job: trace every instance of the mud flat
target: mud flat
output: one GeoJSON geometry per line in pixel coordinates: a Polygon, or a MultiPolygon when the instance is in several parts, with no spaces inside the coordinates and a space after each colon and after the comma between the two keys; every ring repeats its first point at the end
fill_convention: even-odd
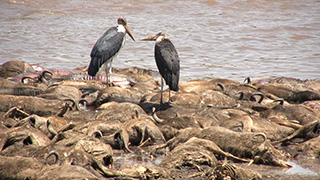
{"type": "MultiPolygon", "coordinates": [[[[159,77],[156,72],[135,67],[115,69],[111,79],[113,85],[107,88],[102,75],[95,78],[87,76],[83,66],[70,71],[48,70],[40,69],[20,61],[9,61],[0,66],[0,129],[0,179],[166,179],[320,179],[320,141],[319,137],[320,123],[320,80],[303,80],[287,77],[259,79],[249,78],[244,82],[240,82],[214,77],[210,80],[194,80],[180,83],[180,92],[171,92],[172,101],[160,105],[159,77]]],[[[164,100],[168,99],[169,93],[167,90],[164,94],[164,100]]]]}

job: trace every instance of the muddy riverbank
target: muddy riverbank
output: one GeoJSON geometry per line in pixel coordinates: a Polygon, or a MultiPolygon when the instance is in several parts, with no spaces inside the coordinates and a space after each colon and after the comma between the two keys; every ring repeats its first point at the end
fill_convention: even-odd
{"type": "MultiPolygon", "coordinates": [[[[159,76],[156,71],[134,67],[126,68],[115,68],[111,78],[112,86],[107,88],[103,76],[93,79],[86,75],[85,66],[68,71],[46,69],[28,64],[22,61],[9,61],[0,66],[0,179],[108,179],[275,179],[320,179],[320,141],[319,137],[320,123],[320,81],[312,79],[299,79],[287,77],[258,79],[250,78],[243,82],[213,77],[208,80],[196,80],[179,83],[180,92],[172,92],[172,102],[160,104],[159,76]]],[[[164,102],[168,99],[169,91],[164,92],[164,102]]]]}

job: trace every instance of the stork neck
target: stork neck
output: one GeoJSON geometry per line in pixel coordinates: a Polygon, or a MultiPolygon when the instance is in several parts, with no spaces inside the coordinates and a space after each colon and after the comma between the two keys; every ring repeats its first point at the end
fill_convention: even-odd
{"type": "Polygon", "coordinates": [[[124,26],[120,24],[117,26],[117,31],[122,33],[126,33],[126,30],[124,26]]]}
{"type": "Polygon", "coordinates": [[[161,42],[164,38],[165,40],[165,36],[159,36],[156,40],[156,42],[161,42]]]}

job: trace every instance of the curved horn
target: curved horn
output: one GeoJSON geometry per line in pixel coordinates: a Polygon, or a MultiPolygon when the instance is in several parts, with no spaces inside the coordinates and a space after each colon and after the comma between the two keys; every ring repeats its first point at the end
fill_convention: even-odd
{"type": "MultiPolygon", "coordinates": [[[[72,107],[75,107],[78,112],[80,109],[79,105],[74,99],[68,98],[69,99],[64,99],[64,101],[68,101],[72,102],[72,107]]],[[[80,100],[79,99],[79,101],[80,101],[80,100]]]]}
{"type": "Polygon", "coordinates": [[[88,104],[88,100],[84,98],[80,98],[79,100],[79,104],[80,103],[85,105],[86,104],[88,104]]]}
{"type": "Polygon", "coordinates": [[[100,139],[102,136],[103,138],[103,135],[101,131],[99,130],[95,130],[93,133],[94,137],[100,139]]]}
{"type": "Polygon", "coordinates": [[[135,110],[135,115],[137,119],[140,119],[140,115],[139,111],[135,109],[134,112],[135,110]]]}
{"type": "Polygon", "coordinates": [[[86,96],[90,94],[90,92],[86,92],[82,94],[81,97],[81,98],[85,98],[86,96]]]}
{"type": "Polygon", "coordinates": [[[244,97],[244,93],[241,91],[236,94],[240,94],[239,99],[239,100],[243,100],[244,97]]]}
{"type": "Polygon", "coordinates": [[[48,74],[52,76],[53,76],[53,73],[47,70],[44,70],[41,75],[42,77],[46,78],[46,74],[48,74]]]}
{"type": "Polygon", "coordinates": [[[258,133],[254,135],[254,137],[258,136],[262,136],[264,139],[262,143],[265,143],[267,141],[267,137],[265,133],[258,133]]]}
{"type": "Polygon", "coordinates": [[[225,87],[221,82],[216,82],[215,85],[220,87],[222,91],[225,91],[226,88],[225,87]]]}
{"type": "Polygon", "coordinates": [[[68,109],[72,109],[72,107],[67,103],[65,103],[65,104],[62,108],[61,112],[57,114],[57,116],[62,117],[66,114],[64,113],[66,113],[70,110],[68,109]]]}
{"type": "Polygon", "coordinates": [[[139,144],[138,144],[140,148],[145,138],[145,128],[140,128],[139,126],[135,126],[133,127],[137,132],[139,137],[140,136],[141,137],[140,140],[139,144]]]}
{"type": "Polygon", "coordinates": [[[258,148],[260,152],[263,152],[265,149],[265,144],[267,141],[267,137],[265,133],[258,133],[254,135],[254,137],[258,136],[262,136],[264,139],[262,143],[260,144],[258,148]]]}
{"type": "Polygon", "coordinates": [[[277,99],[272,102],[279,102],[279,105],[283,106],[284,104],[284,99],[277,99]]]}
{"type": "Polygon", "coordinates": [[[50,71],[46,70],[44,71],[37,77],[38,81],[39,82],[43,83],[48,84],[48,79],[46,75],[46,74],[50,74],[52,76],[53,75],[50,71]]]}
{"type": "Polygon", "coordinates": [[[31,81],[35,82],[35,79],[31,77],[26,76],[22,78],[21,81],[22,84],[27,84],[25,81],[26,79],[33,80],[31,81]]]}
{"type": "Polygon", "coordinates": [[[50,151],[46,157],[46,164],[49,164],[47,161],[50,156],[53,155],[55,156],[55,162],[52,164],[56,164],[60,165],[60,156],[58,152],[54,150],[50,151]]]}
{"type": "Polygon", "coordinates": [[[57,83],[53,84],[52,84],[48,86],[48,88],[53,87],[59,86],[59,84],[55,84],[57,83]]]}
{"type": "Polygon", "coordinates": [[[121,130],[117,132],[114,136],[114,141],[118,146],[119,144],[119,148],[122,149],[127,152],[132,153],[134,153],[129,149],[128,144],[128,142],[124,136],[123,131],[124,130],[121,130]]]}
{"type": "Polygon", "coordinates": [[[51,78],[48,78],[47,74],[51,75],[52,77],[53,75],[53,73],[49,72],[51,71],[46,70],[42,72],[42,74],[38,76],[38,78],[39,82],[40,82],[48,84],[48,80],[51,78]]]}
{"type": "Polygon", "coordinates": [[[160,123],[164,122],[163,121],[163,120],[158,117],[156,113],[156,109],[154,106],[152,109],[152,116],[155,122],[160,123]]]}
{"type": "Polygon", "coordinates": [[[243,82],[245,83],[246,81],[248,85],[249,84],[251,83],[251,78],[250,77],[246,77],[243,82]]]}
{"type": "Polygon", "coordinates": [[[255,95],[260,96],[260,100],[259,98],[258,103],[261,104],[264,99],[264,97],[265,97],[263,93],[259,92],[255,93],[250,96],[250,100],[256,101],[255,100],[254,96],[257,96],[255,95]]]}
{"type": "Polygon", "coordinates": [[[50,134],[52,135],[50,139],[52,140],[58,133],[55,131],[51,125],[51,122],[49,118],[47,121],[47,128],[50,134]]]}
{"type": "MultiPolygon", "coordinates": [[[[89,104],[88,100],[84,98],[80,98],[78,102],[78,106],[79,104],[83,104],[84,108],[86,108],[87,104],[89,104]]],[[[80,109],[80,108],[79,107],[79,109],[80,109]]]]}

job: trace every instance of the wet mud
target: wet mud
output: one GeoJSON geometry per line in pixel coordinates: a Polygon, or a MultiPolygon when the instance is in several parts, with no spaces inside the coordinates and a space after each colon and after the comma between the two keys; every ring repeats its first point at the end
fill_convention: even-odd
{"type": "Polygon", "coordinates": [[[212,77],[212,80],[195,80],[179,83],[180,92],[171,92],[172,101],[168,102],[169,92],[165,90],[163,99],[166,103],[160,104],[160,77],[155,71],[133,67],[120,69],[116,67],[111,77],[112,86],[107,86],[103,78],[88,78],[84,67],[80,67],[67,73],[51,69],[35,70],[35,67],[22,61],[10,61],[0,66],[0,130],[0,179],[178,179],[320,179],[320,173],[320,111],[320,80],[303,80],[287,77],[259,79],[249,78],[242,82],[212,77]]]}

